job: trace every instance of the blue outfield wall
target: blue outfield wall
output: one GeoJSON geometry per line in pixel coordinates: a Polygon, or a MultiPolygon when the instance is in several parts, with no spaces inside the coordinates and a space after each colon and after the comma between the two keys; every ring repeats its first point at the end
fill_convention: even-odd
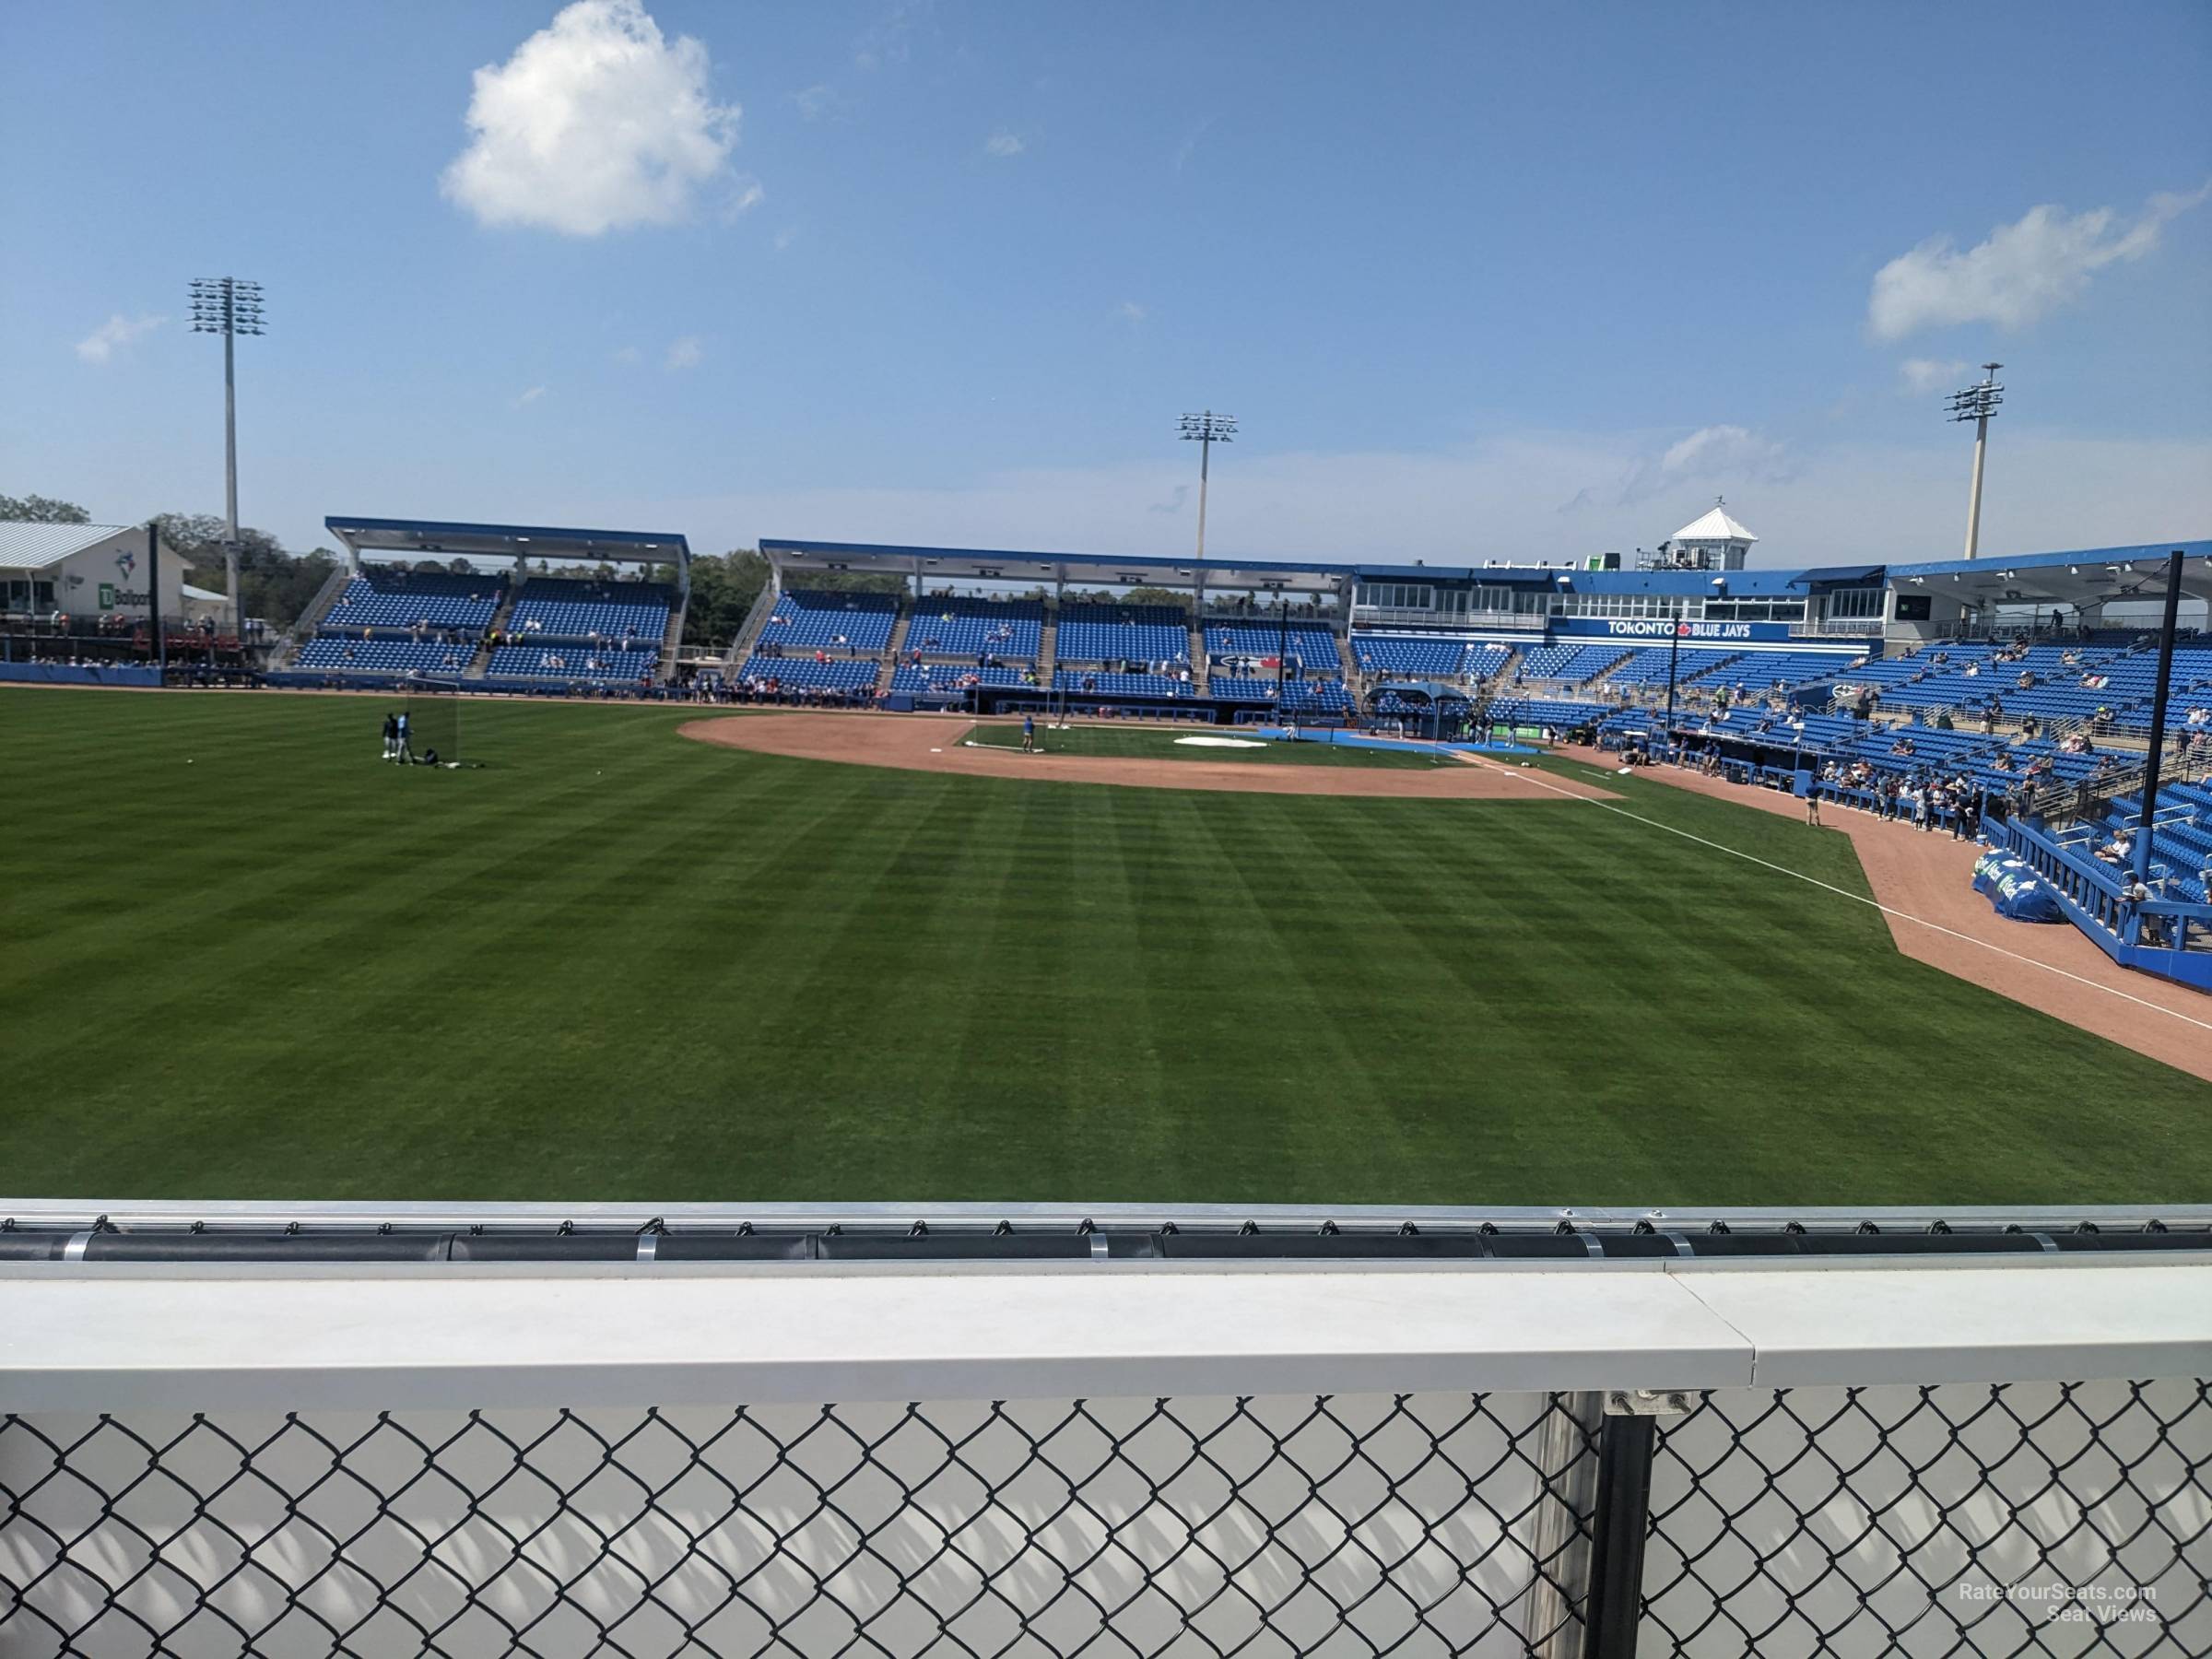
{"type": "Polygon", "coordinates": [[[160,671],[156,667],[122,665],[71,665],[50,664],[0,662],[0,682],[34,684],[138,687],[159,687],[163,682],[160,671]]]}

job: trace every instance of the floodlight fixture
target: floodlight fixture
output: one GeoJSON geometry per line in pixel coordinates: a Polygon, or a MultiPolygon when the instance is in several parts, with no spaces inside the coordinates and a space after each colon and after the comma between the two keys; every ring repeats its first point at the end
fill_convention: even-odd
{"type": "Polygon", "coordinates": [[[1197,441],[1201,444],[1201,495],[1198,512],[1196,558],[1203,562],[1205,556],[1205,533],[1210,465],[1210,449],[1215,442],[1232,442],[1239,425],[1235,418],[1216,413],[1208,409],[1194,415],[1186,413],[1180,418],[1178,431],[1180,440],[1197,441]]]}
{"type": "Polygon", "coordinates": [[[1952,394],[1948,406],[1949,418],[1955,422],[1973,421],[1976,430],[1970,496],[1970,511],[1964,557],[1971,560],[1977,554],[1988,423],[2002,403],[2004,388],[1994,378],[2003,364],[1992,361],[1984,364],[1984,380],[1952,394]]]}
{"type": "MultiPolygon", "coordinates": [[[[243,638],[239,570],[240,536],[237,493],[235,339],[241,335],[258,336],[266,333],[262,288],[258,282],[229,276],[193,279],[189,286],[190,332],[221,335],[224,350],[227,541],[225,550],[227,602],[231,613],[233,638],[243,638]]],[[[159,609],[159,594],[153,595],[154,608],[159,609]]]]}

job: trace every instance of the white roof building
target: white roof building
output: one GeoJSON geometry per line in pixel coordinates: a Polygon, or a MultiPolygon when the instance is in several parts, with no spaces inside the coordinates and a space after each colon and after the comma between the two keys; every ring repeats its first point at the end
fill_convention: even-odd
{"type": "Polygon", "coordinates": [[[1749,547],[1759,538],[1725,512],[1724,499],[1717,498],[1713,508],[1676,532],[1666,544],[1677,562],[1697,569],[1735,570],[1744,568],[1749,547]]]}
{"type": "MultiPolygon", "coordinates": [[[[13,613],[45,613],[57,610],[75,616],[113,615],[142,619],[148,614],[152,596],[148,582],[147,527],[0,522],[0,607],[13,613]]],[[[159,571],[162,615],[172,618],[181,614],[182,561],[164,540],[159,571]]]]}

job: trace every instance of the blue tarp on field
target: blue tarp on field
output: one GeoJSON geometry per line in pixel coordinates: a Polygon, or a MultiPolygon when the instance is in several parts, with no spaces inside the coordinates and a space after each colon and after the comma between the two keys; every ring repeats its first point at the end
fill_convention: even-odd
{"type": "Polygon", "coordinates": [[[1991,849],[1976,859],[1972,885],[1989,898],[1998,915],[2026,922],[2059,922],[2066,920],[2055,889],[2036,875],[2023,861],[2007,853],[1991,849]]]}

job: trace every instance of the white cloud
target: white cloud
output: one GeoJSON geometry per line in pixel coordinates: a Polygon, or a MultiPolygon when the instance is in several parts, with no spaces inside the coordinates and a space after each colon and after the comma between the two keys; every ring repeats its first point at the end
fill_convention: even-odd
{"type": "Polygon", "coordinates": [[[669,371],[684,371],[698,367],[703,360],[703,342],[699,335],[686,335],[674,340],[667,348],[664,364],[669,371]]]}
{"type": "Polygon", "coordinates": [[[827,83],[818,83],[793,94],[792,99],[805,120],[811,122],[824,120],[841,115],[848,106],[848,100],[827,83]]]}
{"type": "Polygon", "coordinates": [[[773,251],[779,254],[786,251],[798,240],[799,233],[795,227],[785,227],[775,232],[772,241],[773,251]]]}
{"type": "Polygon", "coordinates": [[[105,365],[144,335],[162,326],[168,320],[164,315],[142,314],[133,319],[116,312],[76,345],[75,349],[81,360],[97,365],[105,365]]]}
{"type": "Polygon", "coordinates": [[[983,148],[986,155],[1006,159],[1022,154],[1026,147],[1022,139],[1012,133],[1002,129],[986,140],[983,148]]]}
{"type": "Polygon", "coordinates": [[[1138,324],[1147,320],[1148,313],[1147,307],[1135,301],[1124,300],[1116,306],[1113,314],[1120,319],[1133,324],[1138,324]]]}
{"type": "Polygon", "coordinates": [[[2203,202],[2212,188],[2212,182],[2192,194],[2154,195],[2138,217],[2124,218],[2109,206],[2072,215],[2055,205],[2037,205],[2015,223],[1996,227],[1983,242],[1959,253],[1947,235],[1932,238],[1882,267],[1873,278],[1867,325],[1877,339],[1898,340],[1924,327],[1989,322],[2009,331],[2025,327],[2085,293],[2094,274],[2110,265],[2139,259],[2158,246],[2164,223],[2203,202]]]}
{"type": "Polygon", "coordinates": [[[519,409],[526,406],[537,401],[546,395],[547,389],[544,384],[538,384],[528,388],[517,395],[512,401],[512,406],[519,409]]]}
{"type": "Polygon", "coordinates": [[[732,187],[721,208],[724,222],[732,222],[767,199],[765,189],[757,179],[748,174],[740,176],[732,182],[732,187]]]}
{"type": "Polygon", "coordinates": [[[1964,360],[1913,358],[1902,360],[1898,367],[1902,388],[1916,394],[1924,394],[1963,384],[1970,367],[1964,360]]]}
{"type": "Polygon", "coordinates": [[[638,225],[675,223],[688,216],[694,192],[724,175],[736,137],[739,108],[712,101],[708,49],[690,36],[668,41],[640,0],[576,0],[501,64],[477,69],[466,118],[473,138],[441,176],[441,192],[489,226],[532,226],[584,237],[638,225]]]}
{"type": "Polygon", "coordinates": [[[1787,476],[1785,446],[1740,426],[1724,424],[1700,428],[1657,453],[1640,455],[1630,464],[1617,488],[1608,492],[1585,486],[1567,505],[1584,508],[1606,494],[1615,506],[1632,506],[1695,484],[1777,482],[1787,476]]]}

